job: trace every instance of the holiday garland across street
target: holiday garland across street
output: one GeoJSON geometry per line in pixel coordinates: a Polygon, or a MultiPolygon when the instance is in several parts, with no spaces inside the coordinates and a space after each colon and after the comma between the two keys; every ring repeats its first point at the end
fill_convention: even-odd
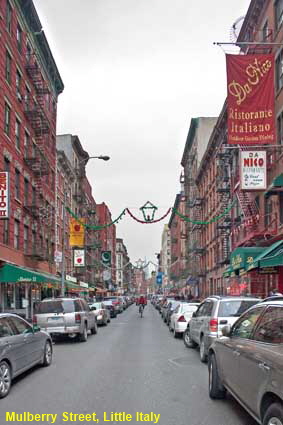
{"type": "Polygon", "coordinates": [[[126,213],[132,218],[136,221],[142,224],[154,224],[161,221],[168,216],[168,214],[172,211],[183,220],[195,224],[207,225],[214,222],[218,221],[228,214],[231,210],[237,203],[237,199],[234,199],[230,205],[223,211],[223,213],[207,221],[194,220],[180,213],[177,209],[173,208],[169,208],[163,216],[158,219],[154,219],[154,214],[158,208],[148,201],[144,206],[139,209],[143,211],[144,220],[142,220],[137,217],[131,212],[129,208],[125,208],[117,218],[111,222],[103,225],[91,225],[83,222],[70,208],[66,207],[66,209],[73,218],[86,228],[93,230],[100,230],[111,226],[119,222],[126,213]],[[145,212],[146,208],[152,210],[151,216],[145,212]]]}

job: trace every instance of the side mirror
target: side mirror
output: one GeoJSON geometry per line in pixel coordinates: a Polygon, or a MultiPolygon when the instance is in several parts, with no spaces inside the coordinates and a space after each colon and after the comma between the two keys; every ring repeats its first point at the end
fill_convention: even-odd
{"type": "Polygon", "coordinates": [[[39,326],[35,324],[34,324],[32,328],[33,328],[33,332],[39,332],[41,330],[39,326]]]}
{"type": "Polygon", "coordinates": [[[231,326],[229,325],[225,325],[222,329],[222,335],[226,337],[230,337],[231,333],[231,326]]]}
{"type": "Polygon", "coordinates": [[[192,317],[196,317],[196,312],[193,312],[192,315],[192,317]]]}

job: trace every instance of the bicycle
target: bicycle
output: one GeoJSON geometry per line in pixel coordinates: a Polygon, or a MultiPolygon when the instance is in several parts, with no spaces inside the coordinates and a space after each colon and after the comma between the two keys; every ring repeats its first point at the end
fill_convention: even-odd
{"type": "Polygon", "coordinates": [[[141,316],[142,319],[143,315],[144,305],[140,304],[139,307],[139,312],[141,316]]]}

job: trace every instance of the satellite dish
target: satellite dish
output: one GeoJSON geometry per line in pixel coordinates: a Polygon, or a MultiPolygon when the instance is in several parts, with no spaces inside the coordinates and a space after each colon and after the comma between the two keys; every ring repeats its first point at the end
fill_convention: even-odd
{"type": "Polygon", "coordinates": [[[241,16],[234,22],[230,30],[230,40],[232,43],[236,43],[237,40],[240,33],[241,28],[245,18],[245,16],[241,16]]]}

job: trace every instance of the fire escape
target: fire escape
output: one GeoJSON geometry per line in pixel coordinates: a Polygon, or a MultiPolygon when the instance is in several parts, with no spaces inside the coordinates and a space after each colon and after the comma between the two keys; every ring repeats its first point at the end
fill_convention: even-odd
{"type": "Polygon", "coordinates": [[[33,130],[35,143],[31,143],[25,147],[25,154],[24,161],[33,173],[33,180],[35,183],[36,192],[31,203],[24,208],[33,219],[33,234],[31,242],[31,246],[26,255],[38,260],[53,262],[53,255],[52,251],[54,243],[53,237],[55,220],[55,216],[54,207],[44,200],[45,191],[44,184],[48,184],[48,177],[50,173],[50,168],[46,151],[47,139],[50,132],[50,123],[46,114],[45,109],[46,95],[50,93],[37,62],[35,54],[30,54],[27,60],[25,69],[34,88],[35,96],[30,93],[24,97],[24,112],[27,120],[33,130]]]}
{"type": "MultiPolygon", "coordinates": [[[[240,211],[235,213],[235,209],[232,224],[233,224],[232,231],[232,248],[234,249],[239,246],[265,245],[270,238],[277,234],[277,216],[275,213],[263,211],[265,212],[261,215],[259,209],[256,199],[252,193],[241,189],[240,185],[239,168],[239,153],[234,154],[234,171],[232,181],[232,185],[234,189],[234,195],[238,201],[240,211]]],[[[242,150],[246,150],[249,148],[242,148],[242,150]]]]}
{"type": "MultiPolygon", "coordinates": [[[[217,215],[222,215],[232,202],[231,197],[231,182],[230,173],[232,161],[232,155],[231,151],[227,150],[226,152],[219,151],[217,154],[217,166],[216,187],[216,191],[218,194],[218,203],[219,207],[217,215]]],[[[229,264],[230,260],[230,243],[231,221],[231,217],[229,213],[216,223],[217,235],[221,243],[218,245],[217,262],[220,265],[229,264]]]]}

